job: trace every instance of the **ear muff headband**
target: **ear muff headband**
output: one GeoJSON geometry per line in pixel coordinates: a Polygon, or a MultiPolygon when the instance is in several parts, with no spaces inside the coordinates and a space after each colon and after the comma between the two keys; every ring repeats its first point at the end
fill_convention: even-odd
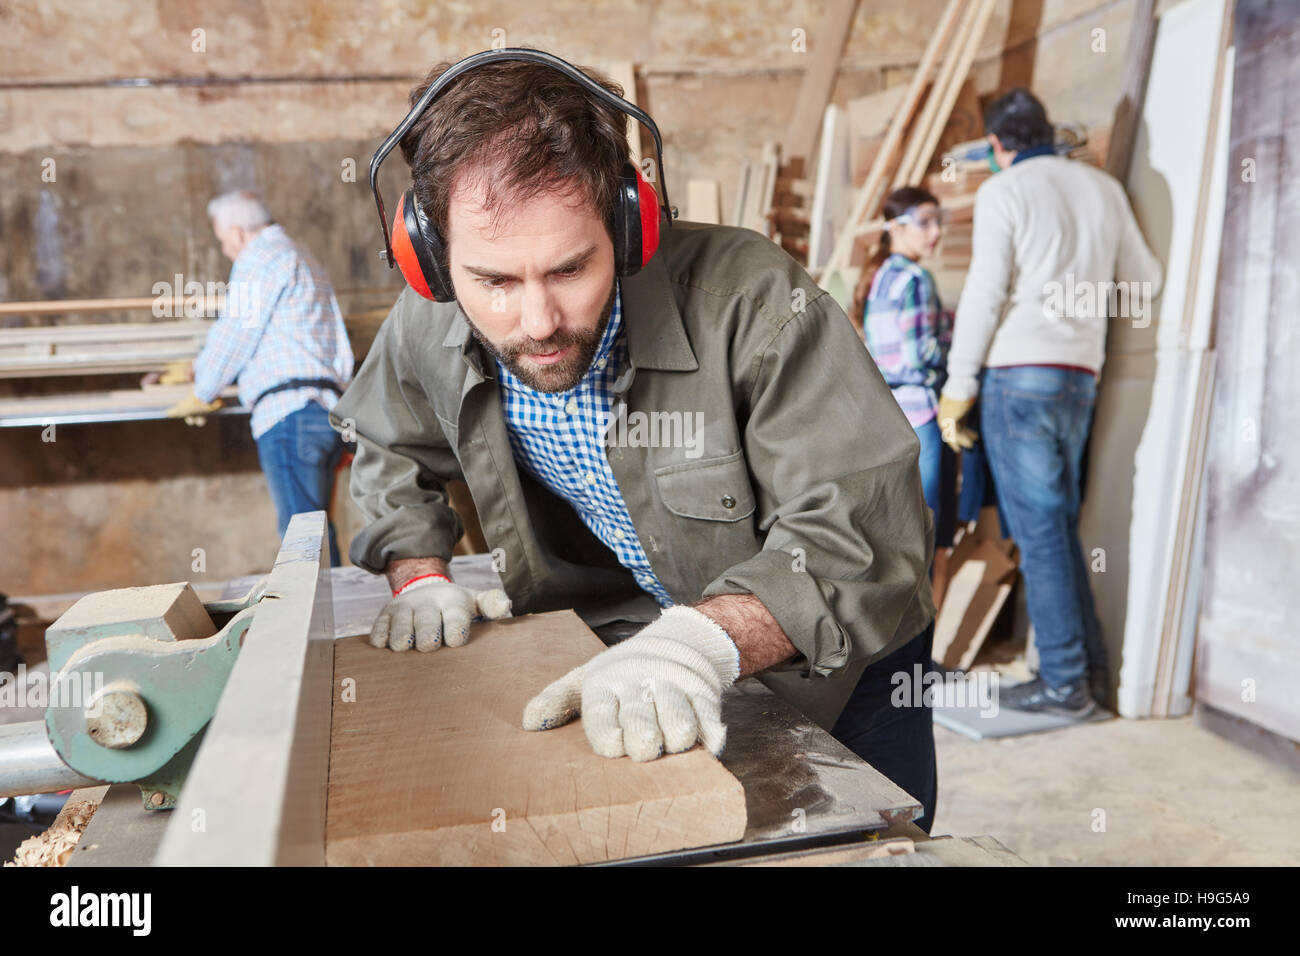
{"type": "Polygon", "coordinates": [[[440,237],[421,211],[410,188],[399,203],[399,218],[407,235],[396,237],[390,234],[386,211],[377,182],[379,166],[442,91],[463,74],[486,63],[514,60],[544,64],[567,76],[599,98],[648,128],[654,138],[661,195],[657,196],[654,188],[628,163],[615,205],[615,245],[624,252],[616,266],[619,275],[633,275],[653,254],[658,245],[660,209],[671,227],[672,214],[665,180],[661,136],[655,122],[642,110],[607,90],[569,63],[549,53],[519,47],[475,53],[451,66],[436,79],[372,156],[368,173],[385,241],[384,256],[390,268],[398,266],[413,288],[422,295],[442,301],[455,299],[449,278],[443,274],[440,237]],[[617,220],[632,218],[624,213],[630,208],[638,209],[640,222],[620,224],[617,220]],[[628,197],[628,168],[636,181],[634,197],[628,197]],[[635,198],[636,206],[629,206],[628,198],[635,198]],[[618,242],[620,238],[639,241],[618,242]],[[640,262],[634,259],[639,250],[640,262]]]}

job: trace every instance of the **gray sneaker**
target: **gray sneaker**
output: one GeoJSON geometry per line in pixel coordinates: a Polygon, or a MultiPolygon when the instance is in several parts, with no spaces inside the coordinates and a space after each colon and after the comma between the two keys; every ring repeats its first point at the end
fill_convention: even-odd
{"type": "Polygon", "coordinates": [[[1044,712],[1075,720],[1083,720],[1092,714],[1096,706],[1085,678],[1057,687],[1051,687],[1039,676],[1033,680],[999,692],[999,705],[1015,710],[1030,712],[1044,712]]]}

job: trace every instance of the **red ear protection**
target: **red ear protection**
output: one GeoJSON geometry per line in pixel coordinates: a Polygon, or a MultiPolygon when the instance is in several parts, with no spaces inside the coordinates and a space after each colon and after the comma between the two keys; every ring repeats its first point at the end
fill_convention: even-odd
{"type": "Polygon", "coordinates": [[[662,198],[632,162],[624,166],[613,210],[615,269],[618,276],[634,275],[651,260],[659,244],[661,209],[671,227],[673,217],[663,173],[662,141],[656,125],[645,112],[610,92],[561,58],[540,51],[515,48],[477,53],[450,67],[435,80],[371,158],[370,181],[386,242],[385,256],[391,268],[397,266],[409,284],[420,296],[442,302],[455,300],[454,288],[446,271],[445,244],[437,228],[428,219],[411,187],[405,192],[396,209],[391,233],[376,179],[380,164],[439,94],[461,74],[486,63],[507,60],[521,60],[545,64],[566,75],[598,97],[651,130],[655,144],[662,198]]]}
{"type": "Polygon", "coordinates": [[[423,297],[430,299],[436,299],[434,292],[430,287],[418,258],[411,237],[408,233],[404,219],[407,196],[405,193],[398,204],[393,225],[391,243],[395,263],[410,286],[423,297]]]}
{"type": "MultiPolygon", "coordinates": [[[[648,264],[658,248],[659,238],[660,210],[658,204],[658,197],[652,184],[638,171],[639,214],[641,223],[641,266],[648,264]]],[[[671,226],[671,215],[668,222],[671,226]]]]}

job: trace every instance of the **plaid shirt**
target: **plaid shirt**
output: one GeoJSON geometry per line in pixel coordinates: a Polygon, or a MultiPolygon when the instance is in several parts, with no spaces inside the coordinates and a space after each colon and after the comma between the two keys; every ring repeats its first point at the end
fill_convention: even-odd
{"type": "MultiPolygon", "coordinates": [[[[279,225],[270,225],[258,231],[233,263],[223,308],[194,364],[196,396],[210,402],[224,388],[237,379],[239,401],[252,409],[254,400],[267,389],[294,379],[328,379],[345,388],[352,375],[354,360],[341,314],[325,270],[304,250],[298,248],[279,225]]],[[[314,400],[329,410],[337,403],[338,395],[324,388],[301,387],[271,394],[254,407],[250,423],[255,440],[290,414],[314,400]]]]}
{"type": "Polygon", "coordinates": [[[568,502],[595,536],[613,551],[620,563],[631,572],[639,585],[663,607],[672,606],[674,602],[653,572],[608,461],[604,446],[605,426],[610,420],[612,387],[625,360],[627,349],[621,318],[621,295],[617,288],[611,316],[588,371],[575,388],[564,393],[544,393],[529,388],[497,361],[499,388],[514,459],[548,489],[568,502]]]}
{"type": "Polygon", "coordinates": [[[952,337],[951,315],[942,309],[932,276],[927,270],[901,254],[893,254],[882,263],[873,279],[865,307],[863,324],[865,343],[896,399],[914,428],[936,417],[938,405],[937,396],[946,376],[946,357],[952,337]]]}

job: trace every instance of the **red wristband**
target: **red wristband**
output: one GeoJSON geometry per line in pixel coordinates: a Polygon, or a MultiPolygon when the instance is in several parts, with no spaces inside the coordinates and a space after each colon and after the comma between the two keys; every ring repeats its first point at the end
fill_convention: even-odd
{"type": "Polygon", "coordinates": [[[437,578],[452,583],[451,579],[445,575],[434,573],[426,573],[428,574],[419,575],[410,579],[402,584],[399,588],[393,591],[393,596],[398,596],[414,582],[430,578],[437,578]]]}

